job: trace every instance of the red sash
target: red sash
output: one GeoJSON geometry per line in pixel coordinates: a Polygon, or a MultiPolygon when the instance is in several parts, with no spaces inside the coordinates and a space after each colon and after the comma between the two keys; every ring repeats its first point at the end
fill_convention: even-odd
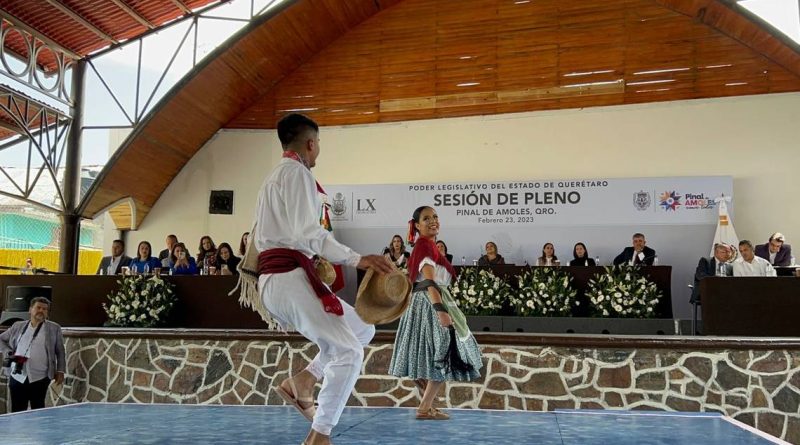
{"type": "Polygon", "coordinates": [[[338,298],[322,282],[317,274],[313,261],[301,252],[291,249],[278,248],[265,250],[258,255],[259,274],[274,274],[285,273],[294,270],[299,267],[303,268],[309,281],[317,296],[321,301],[325,312],[341,316],[343,315],[343,308],[338,298]]]}

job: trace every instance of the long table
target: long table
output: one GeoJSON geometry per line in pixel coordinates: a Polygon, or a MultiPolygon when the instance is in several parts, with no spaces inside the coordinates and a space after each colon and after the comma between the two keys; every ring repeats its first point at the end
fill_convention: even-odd
{"type": "MultiPolygon", "coordinates": [[[[238,302],[238,295],[229,296],[228,292],[236,286],[237,276],[165,276],[164,279],[174,284],[178,300],[168,326],[178,328],[241,329],[260,329],[266,326],[257,314],[249,309],[242,309],[238,302]]],[[[5,306],[6,286],[51,286],[53,303],[51,308],[50,319],[64,326],[85,327],[91,326],[96,327],[103,326],[107,318],[101,304],[107,301],[107,295],[119,287],[117,282],[121,277],[111,276],[62,275],[0,275],[0,291],[2,296],[0,305],[5,306]]]]}
{"type": "Polygon", "coordinates": [[[709,277],[702,280],[700,284],[701,305],[703,324],[703,334],[708,335],[769,336],[783,336],[800,337],[800,324],[797,317],[800,312],[800,279],[793,277],[709,277]]]}
{"type": "MultiPolygon", "coordinates": [[[[590,280],[596,276],[605,273],[605,268],[601,266],[566,266],[558,268],[570,274],[577,293],[576,297],[581,304],[574,310],[572,316],[583,317],[591,315],[588,299],[584,296],[590,280]]],[[[641,268],[643,275],[654,282],[663,295],[656,308],[656,318],[672,318],[671,285],[672,266],[647,266],[641,268]]],[[[488,266],[494,274],[506,279],[519,275],[528,270],[530,266],[504,265],[488,266]]],[[[359,271],[357,280],[359,284],[364,275],[363,271],[359,271]]],[[[457,273],[465,266],[454,266],[457,273]]],[[[513,284],[516,280],[509,280],[513,284]]]]}

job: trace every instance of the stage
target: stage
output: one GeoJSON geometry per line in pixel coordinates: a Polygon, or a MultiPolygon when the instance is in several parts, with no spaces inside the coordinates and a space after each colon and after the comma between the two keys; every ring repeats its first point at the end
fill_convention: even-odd
{"type": "MultiPolygon", "coordinates": [[[[477,444],[587,445],[592,444],[656,444],[755,445],[788,443],[768,436],[727,417],[712,413],[697,413],[629,411],[567,410],[544,412],[459,409],[448,410],[453,417],[448,421],[416,421],[412,408],[346,408],[332,438],[333,442],[340,445],[477,444]]],[[[59,407],[0,416],[0,444],[74,445],[99,444],[131,445],[136,444],[238,444],[298,445],[302,442],[310,424],[291,408],[282,406],[152,405],[96,403],[81,403],[59,407]]]]}

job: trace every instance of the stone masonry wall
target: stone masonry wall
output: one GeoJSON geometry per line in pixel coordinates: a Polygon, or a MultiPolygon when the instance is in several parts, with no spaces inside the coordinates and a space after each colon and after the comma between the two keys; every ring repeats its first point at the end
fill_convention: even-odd
{"type": "MultiPolygon", "coordinates": [[[[617,409],[721,412],[789,442],[800,444],[800,351],[770,351],[726,350],[697,352],[650,349],[614,349],[484,345],[484,376],[477,382],[447,384],[440,403],[445,407],[507,409],[540,411],[561,408],[617,409]]],[[[316,352],[316,347],[307,343],[282,341],[79,338],[67,337],[67,379],[62,388],[51,388],[48,403],[54,405],[88,401],[101,402],[219,404],[282,404],[271,386],[287,376],[290,369],[295,372],[304,368],[316,352]]],[[[386,374],[393,349],[391,344],[375,344],[367,349],[363,372],[350,401],[350,405],[387,406],[414,406],[418,403],[417,394],[410,381],[397,379],[386,374]]]]}

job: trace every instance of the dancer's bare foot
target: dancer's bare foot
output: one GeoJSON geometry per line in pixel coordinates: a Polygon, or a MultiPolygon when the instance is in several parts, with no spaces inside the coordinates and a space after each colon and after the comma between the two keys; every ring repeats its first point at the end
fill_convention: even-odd
{"type": "Polygon", "coordinates": [[[332,445],[329,435],[325,435],[318,432],[312,429],[307,436],[302,445],[332,445]]]}

